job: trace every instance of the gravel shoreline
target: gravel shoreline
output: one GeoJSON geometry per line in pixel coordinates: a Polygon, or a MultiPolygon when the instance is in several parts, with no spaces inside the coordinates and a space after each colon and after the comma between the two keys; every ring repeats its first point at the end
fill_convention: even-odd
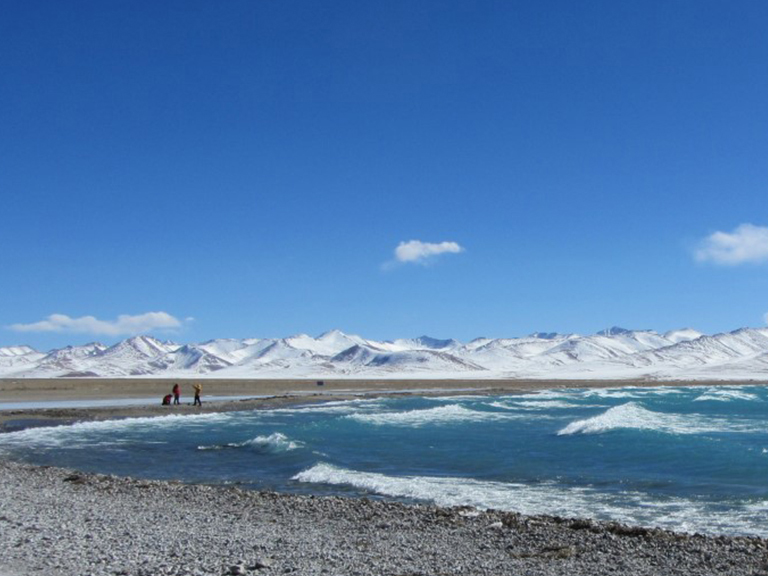
{"type": "Polygon", "coordinates": [[[733,575],[768,576],[768,539],[733,537],[706,537],[582,520],[522,516],[514,513],[405,504],[354,498],[302,496],[106,476],[0,460],[0,574],[95,575],[223,575],[227,574],[368,575],[570,575],[733,575]]]}

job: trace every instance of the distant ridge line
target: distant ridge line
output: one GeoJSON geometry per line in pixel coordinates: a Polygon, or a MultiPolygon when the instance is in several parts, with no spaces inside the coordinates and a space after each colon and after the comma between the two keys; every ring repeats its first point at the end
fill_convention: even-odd
{"type": "Polygon", "coordinates": [[[87,377],[147,377],[288,378],[362,377],[381,378],[482,378],[621,379],[768,380],[768,328],[740,328],[731,332],[709,335],[687,328],[659,333],[652,330],[630,330],[615,326],[590,335],[537,332],[528,336],[508,338],[477,338],[467,342],[423,336],[410,339],[377,341],[331,329],[317,337],[302,334],[281,338],[215,339],[199,343],[179,344],[144,335],[131,337],[109,346],[96,342],[80,345],[70,345],[44,353],[24,345],[0,347],[0,378],[87,377]]]}

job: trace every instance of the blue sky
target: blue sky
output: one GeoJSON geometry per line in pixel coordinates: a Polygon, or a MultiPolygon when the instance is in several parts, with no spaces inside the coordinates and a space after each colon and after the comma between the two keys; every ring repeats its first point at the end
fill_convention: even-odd
{"type": "Polygon", "coordinates": [[[0,25],[0,176],[3,218],[0,227],[0,346],[25,343],[43,349],[97,340],[109,343],[140,332],[187,343],[219,337],[276,337],[334,329],[378,339],[428,335],[459,338],[518,336],[538,331],[591,333],[611,325],[662,330],[689,326],[710,333],[766,324],[768,309],[768,3],[760,1],[517,2],[392,1],[387,2],[264,0],[129,2],[6,1],[0,25]]]}

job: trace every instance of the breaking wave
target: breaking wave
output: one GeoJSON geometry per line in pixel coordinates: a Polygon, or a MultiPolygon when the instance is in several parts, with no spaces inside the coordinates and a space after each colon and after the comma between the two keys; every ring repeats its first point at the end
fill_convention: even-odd
{"type": "MultiPolygon", "coordinates": [[[[442,506],[468,505],[480,508],[490,508],[511,509],[520,504],[518,491],[530,488],[522,484],[510,484],[488,481],[481,481],[465,478],[412,476],[391,476],[379,473],[355,471],[338,467],[325,463],[320,463],[295,475],[292,479],[299,482],[319,484],[343,485],[383,495],[401,498],[430,501],[442,506]]],[[[574,489],[576,493],[585,489],[574,489]]]]}
{"type": "Polygon", "coordinates": [[[722,389],[714,388],[708,390],[693,400],[698,402],[703,401],[719,401],[723,402],[738,401],[760,401],[760,398],[755,394],[736,389],[722,389]]]}
{"type": "Polygon", "coordinates": [[[599,434],[620,429],[649,430],[673,434],[690,434],[719,432],[754,431],[751,426],[714,418],[708,418],[695,415],[684,415],[655,412],[649,410],[634,402],[629,402],[609,409],[603,413],[593,417],[572,422],[559,431],[557,435],[590,434],[599,434]]]}
{"type": "Polygon", "coordinates": [[[426,409],[417,409],[399,412],[371,413],[355,413],[344,417],[348,419],[367,424],[380,425],[408,426],[417,427],[426,425],[445,424],[453,424],[463,422],[474,422],[494,420],[505,420],[510,418],[509,414],[494,412],[474,410],[455,404],[426,409]]]}
{"type": "Polygon", "coordinates": [[[352,400],[329,401],[315,404],[310,404],[281,408],[277,408],[266,411],[271,414],[278,414],[282,413],[293,414],[309,414],[314,413],[321,414],[325,413],[330,414],[347,414],[366,409],[373,409],[380,405],[381,399],[356,399],[352,400]]]}
{"type": "Polygon", "coordinates": [[[599,388],[587,390],[583,393],[584,397],[595,397],[605,399],[639,399],[653,397],[659,397],[677,395],[685,393],[685,388],[677,387],[663,387],[632,387],[610,388],[599,388]]]}
{"type": "Polygon", "coordinates": [[[603,520],[612,520],[629,524],[667,528],[685,531],[715,534],[723,532],[748,533],[760,536],[768,536],[768,525],[761,522],[768,517],[765,503],[746,503],[731,511],[714,509],[705,502],[683,498],[673,498],[663,501],[649,500],[647,495],[637,492],[609,494],[586,487],[568,487],[549,482],[534,484],[509,483],[453,477],[391,476],[379,473],[351,470],[324,463],[319,463],[295,475],[292,480],[305,483],[345,486],[390,497],[431,502],[440,506],[470,506],[480,509],[508,510],[530,515],[544,514],[565,517],[597,518],[603,520]]]}
{"type": "Polygon", "coordinates": [[[518,400],[520,401],[506,402],[497,402],[490,404],[493,406],[508,409],[546,410],[555,409],[566,409],[583,408],[588,406],[582,405],[560,400],[518,400]]]}
{"type": "Polygon", "coordinates": [[[303,442],[291,440],[285,435],[277,432],[266,436],[258,436],[252,439],[237,443],[231,443],[216,445],[198,446],[198,450],[214,450],[227,449],[250,448],[263,452],[276,453],[291,451],[304,447],[303,442]]]}
{"type": "Polygon", "coordinates": [[[28,446],[40,448],[56,448],[61,446],[76,445],[84,446],[95,445],[105,446],[127,444],[129,440],[121,439],[119,435],[137,431],[144,431],[150,429],[160,432],[164,430],[175,431],[179,426],[207,428],[214,424],[226,423],[237,416],[237,412],[185,415],[169,415],[157,417],[147,417],[127,418],[122,420],[90,421],[46,427],[29,428],[17,431],[0,434],[0,450],[4,446],[28,446]]]}

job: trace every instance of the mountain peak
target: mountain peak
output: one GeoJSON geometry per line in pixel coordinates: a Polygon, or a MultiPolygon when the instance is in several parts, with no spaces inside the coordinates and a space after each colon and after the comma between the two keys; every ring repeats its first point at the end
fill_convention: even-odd
{"type": "Polygon", "coordinates": [[[323,333],[316,338],[318,340],[324,340],[333,339],[341,337],[346,337],[347,335],[339,329],[333,329],[323,333]]]}
{"type": "Polygon", "coordinates": [[[438,339],[425,335],[419,337],[414,339],[414,342],[418,344],[427,348],[434,349],[443,349],[451,346],[458,343],[453,339],[438,339]]]}
{"type": "Polygon", "coordinates": [[[597,335],[604,336],[613,336],[624,335],[629,334],[633,332],[633,330],[629,330],[618,326],[614,326],[597,332],[597,335]]]}
{"type": "Polygon", "coordinates": [[[556,332],[535,332],[530,335],[531,338],[534,338],[548,340],[552,340],[560,336],[560,334],[556,332]]]}

